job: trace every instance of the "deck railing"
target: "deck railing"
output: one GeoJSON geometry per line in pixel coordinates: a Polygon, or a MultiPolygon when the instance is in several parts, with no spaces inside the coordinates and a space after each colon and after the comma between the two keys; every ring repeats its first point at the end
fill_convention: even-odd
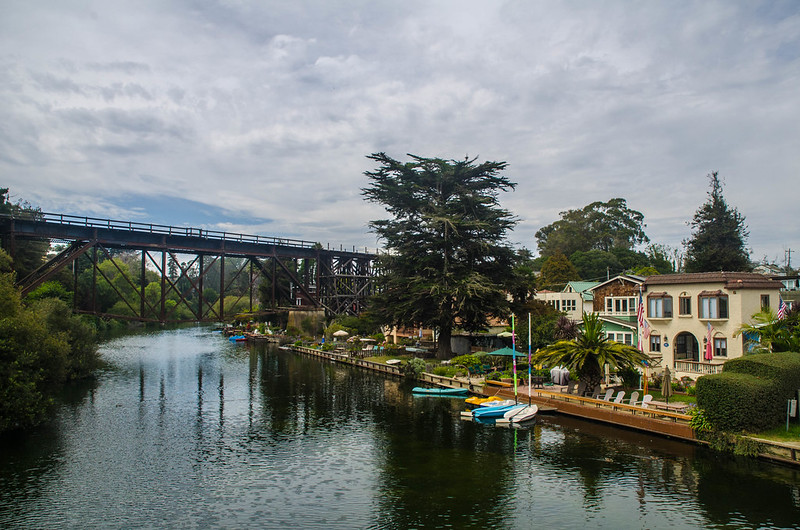
{"type": "Polygon", "coordinates": [[[687,373],[691,373],[703,375],[709,375],[721,373],[723,368],[723,364],[714,364],[697,362],[676,360],[674,363],[674,367],[676,371],[687,373]]]}

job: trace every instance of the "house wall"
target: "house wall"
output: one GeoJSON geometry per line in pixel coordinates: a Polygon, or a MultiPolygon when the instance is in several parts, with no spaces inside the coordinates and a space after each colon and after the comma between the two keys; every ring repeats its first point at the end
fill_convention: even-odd
{"type": "MultiPolygon", "coordinates": [[[[651,329],[651,335],[656,334],[661,336],[661,367],[668,364],[677,378],[687,375],[694,378],[705,373],[717,373],[726,360],[743,356],[745,338],[741,336],[733,337],[743,322],[751,322],[751,316],[761,310],[761,295],[769,295],[770,308],[777,312],[779,293],[779,289],[726,289],[722,282],[668,285],[649,285],[645,294],[646,319],[651,329]],[[728,318],[720,319],[700,319],[699,295],[704,291],[720,291],[728,297],[728,318]],[[675,349],[676,337],[683,332],[691,333],[699,343],[699,364],[705,366],[692,366],[692,370],[685,370],[690,366],[685,362],[681,362],[675,359],[675,349]],[[672,318],[653,318],[649,311],[648,295],[664,292],[672,297],[673,313],[672,318]],[[706,335],[708,322],[712,327],[712,338],[725,338],[727,342],[727,356],[715,356],[710,362],[704,359],[706,335]],[[681,296],[688,296],[691,301],[691,313],[687,315],[680,315],[680,304],[679,300],[681,296]]],[[[660,353],[651,351],[651,341],[647,338],[645,351],[652,356],[658,357],[660,353]]]]}
{"type": "Polygon", "coordinates": [[[624,314],[607,313],[606,308],[606,297],[635,297],[638,299],[640,285],[636,283],[625,279],[620,278],[612,282],[599,286],[593,290],[593,311],[608,316],[613,316],[623,318],[636,315],[636,307],[629,308],[628,312],[624,314]]]}
{"type": "Polygon", "coordinates": [[[567,300],[571,301],[568,307],[576,307],[565,312],[567,317],[573,320],[580,321],[584,310],[584,302],[581,294],[573,292],[542,292],[535,295],[536,299],[550,304],[560,311],[563,311],[564,303],[567,300]]]}

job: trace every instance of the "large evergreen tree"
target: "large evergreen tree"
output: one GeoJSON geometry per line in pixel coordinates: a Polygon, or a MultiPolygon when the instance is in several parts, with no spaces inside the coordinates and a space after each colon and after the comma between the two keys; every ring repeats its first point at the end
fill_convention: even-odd
{"type": "Polygon", "coordinates": [[[509,212],[499,206],[498,192],[514,189],[515,184],[500,174],[508,165],[504,162],[486,162],[475,165],[475,159],[447,160],[409,155],[412,160],[404,164],[380,152],[367,157],[379,164],[378,170],[365,172],[372,183],[362,190],[366,199],[384,205],[393,218],[371,222],[370,226],[386,244],[387,253],[378,258],[377,295],[372,299],[371,310],[380,321],[390,325],[431,327],[439,331],[438,356],[445,359],[452,355],[450,340],[454,326],[467,330],[477,330],[487,327],[487,316],[506,316],[508,304],[501,286],[510,277],[514,254],[506,240],[506,234],[517,222],[509,212]]]}
{"type": "Polygon", "coordinates": [[[693,232],[692,238],[686,242],[686,261],[685,268],[687,272],[738,271],[751,271],[749,253],[744,246],[748,235],[744,216],[736,209],[728,206],[722,194],[722,185],[716,171],[708,175],[711,189],[708,193],[708,199],[696,212],[691,225],[693,232]]]}

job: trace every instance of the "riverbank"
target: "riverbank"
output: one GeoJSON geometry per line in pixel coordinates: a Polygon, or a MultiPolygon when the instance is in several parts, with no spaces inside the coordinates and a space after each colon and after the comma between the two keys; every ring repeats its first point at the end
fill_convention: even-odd
{"type": "MultiPolygon", "coordinates": [[[[423,372],[418,378],[420,382],[447,388],[464,388],[477,395],[501,397],[511,399],[517,398],[521,402],[528,402],[552,409],[557,413],[608,424],[618,427],[636,430],[697,444],[708,445],[706,441],[699,439],[690,424],[691,416],[669,410],[663,410],[653,407],[645,408],[584,397],[566,393],[558,385],[545,389],[519,386],[515,395],[514,388],[494,385],[462,378],[451,378],[423,372]]],[[[390,365],[352,357],[344,353],[326,351],[300,346],[285,346],[290,350],[328,360],[360,367],[398,377],[404,376],[402,370],[398,365],[390,365]]],[[[757,446],[758,457],[781,463],[800,467],[800,443],[779,442],[748,436],[757,446]]]]}

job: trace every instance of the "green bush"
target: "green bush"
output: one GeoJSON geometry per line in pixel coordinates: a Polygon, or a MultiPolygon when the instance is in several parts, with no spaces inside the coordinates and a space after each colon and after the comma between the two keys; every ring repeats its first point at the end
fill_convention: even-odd
{"type": "Polygon", "coordinates": [[[761,378],[750,374],[730,372],[724,372],[720,374],[705,376],[698,379],[696,387],[697,402],[707,419],[715,429],[726,431],[761,431],[773,427],[782,421],[785,412],[786,402],[778,384],[772,379],[761,378]]]}
{"type": "Polygon", "coordinates": [[[415,379],[419,377],[421,373],[425,371],[426,365],[425,360],[418,358],[412,358],[404,365],[403,369],[405,377],[411,379],[415,379]]]}

